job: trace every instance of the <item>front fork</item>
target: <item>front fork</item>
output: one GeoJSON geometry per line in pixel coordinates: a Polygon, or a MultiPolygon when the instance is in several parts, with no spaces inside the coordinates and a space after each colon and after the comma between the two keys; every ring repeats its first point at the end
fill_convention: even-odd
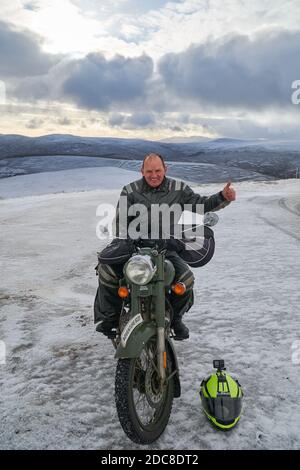
{"type": "Polygon", "coordinates": [[[166,376],[166,371],[165,356],[166,352],[165,347],[165,328],[163,327],[158,327],[157,332],[157,360],[159,371],[159,375],[161,382],[162,386],[165,382],[166,376]]]}
{"type": "Polygon", "coordinates": [[[165,257],[163,253],[161,255],[156,257],[157,274],[156,287],[155,312],[156,316],[157,328],[157,361],[161,385],[165,385],[166,375],[166,355],[165,332],[165,297],[164,274],[164,261],[165,257]]]}
{"type": "MultiPolygon", "coordinates": [[[[166,369],[167,365],[166,356],[165,323],[165,300],[164,265],[165,256],[163,252],[154,257],[156,268],[157,266],[157,272],[152,294],[154,298],[154,304],[155,306],[154,310],[157,329],[157,371],[159,375],[161,386],[164,386],[166,381],[166,369]]],[[[138,287],[132,286],[131,299],[131,308],[135,315],[140,313],[140,304],[139,300],[140,290],[138,287]]],[[[118,351],[119,344],[115,338],[111,338],[114,348],[118,351]]],[[[119,355],[116,357],[127,357],[125,356],[119,355]]],[[[132,358],[136,356],[128,356],[132,358]]]]}
{"type": "MultiPolygon", "coordinates": [[[[157,330],[157,359],[159,375],[162,384],[164,384],[166,379],[165,358],[166,351],[165,344],[165,328],[163,327],[158,327],[157,330]]],[[[111,338],[111,340],[115,350],[117,350],[118,344],[115,338],[111,338]]]]}

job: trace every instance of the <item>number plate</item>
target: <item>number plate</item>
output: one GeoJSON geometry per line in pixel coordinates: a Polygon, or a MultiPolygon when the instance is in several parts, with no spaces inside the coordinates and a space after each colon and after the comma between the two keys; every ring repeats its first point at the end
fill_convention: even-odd
{"type": "Polygon", "coordinates": [[[138,314],[132,318],[127,324],[124,329],[121,335],[121,343],[123,347],[125,347],[128,339],[131,334],[136,327],[143,322],[143,318],[142,318],[141,314],[138,314]]]}

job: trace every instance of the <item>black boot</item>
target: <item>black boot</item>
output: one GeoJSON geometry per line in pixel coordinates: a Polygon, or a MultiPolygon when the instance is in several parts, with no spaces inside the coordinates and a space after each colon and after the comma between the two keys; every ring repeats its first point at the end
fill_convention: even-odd
{"type": "Polygon", "coordinates": [[[115,338],[116,336],[116,329],[118,326],[118,322],[119,321],[115,320],[107,319],[109,320],[104,320],[96,326],[96,331],[101,333],[108,337],[109,338],[115,338]]]}
{"type": "Polygon", "coordinates": [[[173,339],[181,340],[188,339],[189,337],[189,330],[184,324],[182,321],[182,317],[180,315],[179,317],[175,317],[172,323],[172,327],[175,335],[175,338],[173,339]]]}

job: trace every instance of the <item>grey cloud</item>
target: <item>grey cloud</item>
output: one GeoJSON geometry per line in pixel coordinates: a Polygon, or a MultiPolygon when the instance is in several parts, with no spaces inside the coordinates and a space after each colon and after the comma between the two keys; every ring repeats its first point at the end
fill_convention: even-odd
{"type": "Polygon", "coordinates": [[[127,118],[126,123],[134,126],[135,127],[146,127],[155,124],[155,117],[152,113],[144,112],[146,113],[141,112],[140,112],[132,114],[130,117],[127,118]]]}
{"type": "Polygon", "coordinates": [[[25,124],[26,128],[33,129],[37,129],[41,127],[43,125],[44,121],[44,120],[37,118],[33,118],[27,123],[25,124]]]}
{"type": "Polygon", "coordinates": [[[61,101],[64,97],[62,90],[63,85],[70,75],[74,67],[74,61],[64,58],[50,69],[48,73],[41,75],[19,79],[10,80],[9,93],[10,94],[21,101],[30,102],[34,102],[38,100],[61,101]]]}
{"type": "Polygon", "coordinates": [[[170,130],[174,131],[175,132],[183,132],[183,129],[177,125],[173,126],[170,126],[170,130]]]}
{"type": "MultiPolygon", "coordinates": [[[[153,70],[153,63],[151,58],[145,55],[134,58],[126,58],[118,55],[108,61],[102,54],[92,53],[81,59],[75,60],[69,60],[65,58],[51,68],[47,74],[12,80],[8,92],[15,98],[29,102],[33,102],[40,99],[75,103],[79,107],[101,111],[108,111],[115,112],[115,115],[111,115],[111,125],[119,125],[120,117],[116,117],[120,111],[133,112],[137,109],[143,109],[147,100],[147,92],[151,94],[153,70]]],[[[146,117],[138,116],[132,119],[146,119],[146,117]]]]}
{"type": "Polygon", "coordinates": [[[108,119],[109,126],[110,125],[114,127],[115,126],[121,126],[124,121],[125,117],[124,115],[117,113],[111,113],[108,119]]]}
{"type": "Polygon", "coordinates": [[[159,61],[159,71],[167,92],[175,99],[183,103],[186,99],[199,106],[206,104],[221,107],[253,108],[258,109],[274,105],[285,106],[290,105],[291,87],[292,81],[300,77],[300,63],[299,59],[300,41],[300,32],[276,31],[268,31],[258,35],[252,40],[246,36],[240,35],[228,38],[223,43],[217,42],[194,46],[181,53],[176,54],[172,53],[166,55],[159,61]]]}
{"type": "Polygon", "coordinates": [[[243,118],[239,117],[237,118],[233,117],[229,118],[217,119],[208,117],[204,118],[195,117],[191,116],[190,122],[202,127],[203,129],[212,134],[217,134],[220,136],[224,136],[232,138],[245,138],[249,139],[254,138],[260,138],[273,137],[280,134],[278,131],[278,126],[275,131],[274,123],[265,124],[261,124],[247,117],[243,118]]]}
{"type": "Polygon", "coordinates": [[[156,123],[155,115],[153,113],[145,112],[138,112],[132,114],[128,116],[118,113],[111,113],[108,119],[109,125],[121,127],[127,129],[141,128],[151,126],[156,123]]]}
{"type": "Polygon", "coordinates": [[[14,80],[10,85],[10,93],[12,96],[17,98],[21,101],[29,102],[33,102],[37,100],[46,98],[46,99],[50,98],[50,88],[48,84],[47,77],[27,77],[22,80],[14,80]]]}
{"type": "Polygon", "coordinates": [[[23,7],[25,10],[34,11],[34,12],[39,10],[40,8],[38,4],[36,2],[32,1],[28,1],[23,4],[23,7]]]}
{"type": "Polygon", "coordinates": [[[68,117],[64,117],[59,119],[58,119],[57,123],[60,125],[64,126],[68,126],[72,124],[72,122],[68,117]]]}
{"type": "Polygon", "coordinates": [[[181,118],[178,122],[179,126],[189,124],[191,115],[200,111],[208,114],[215,109],[250,110],[271,107],[294,107],[291,103],[291,83],[300,77],[300,64],[297,53],[300,49],[300,32],[270,31],[259,34],[253,39],[240,35],[233,36],[225,40],[194,46],[181,53],[165,55],[158,64],[159,75],[154,76],[152,59],[146,55],[129,59],[119,55],[107,60],[101,53],[92,53],[81,59],[73,60],[65,57],[42,75],[15,79],[8,90],[15,97],[26,102],[41,99],[63,102],[72,102],[83,108],[110,112],[107,119],[110,125],[129,128],[150,126],[155,124],[159,115],[161,119],[165,112],[181,112],[181,118]],[[123,113],[132,113],[129,117],[123,113]]]}
{"type": "Polygon", "coordinates": [[[151,58],[145,55],[135,58],[128,58],[118,55],[110,60],[106,60],[102,54],[96,53],[92,53],[75,63],[73,69],[63,85],[63,94],[79,105],[88,109],[105,110],[110,109],[112,105],[133,105],[136,101],[140,100],[144,97],[147,84],[153,73],[153,63],[151,58]]]}
{"type": "Polygon", "coordinates": [[[19,31],[12,25],[2,21],[0,21],[0,55],[1,59],[0,64],[0,78],[33,76],[41,74],[47,73],[51,67],[61,59],[61,56],[44,53],[41,49],[40,44],[41,40],[39,37],[28,31],[19,31]]]}

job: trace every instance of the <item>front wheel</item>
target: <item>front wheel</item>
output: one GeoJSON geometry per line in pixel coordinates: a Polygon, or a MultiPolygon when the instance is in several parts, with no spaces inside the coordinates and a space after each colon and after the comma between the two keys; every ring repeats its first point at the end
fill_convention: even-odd
{"type": "Polygon", "coordinates": [[[140,444],[149,444],[156,440],[164,431],[168,423],[172,407],[174,395],[174,376],[168,378],[171,373],[169,361],[167,361],[167,381],[161,386],[158,374],[156,347],[156,338],[151,338],[144,347],[139,357],[131,359],[119,359],[116,370],[115,391],[116,406],[120,422],[124,431],[133,442],[140,444]]]}

